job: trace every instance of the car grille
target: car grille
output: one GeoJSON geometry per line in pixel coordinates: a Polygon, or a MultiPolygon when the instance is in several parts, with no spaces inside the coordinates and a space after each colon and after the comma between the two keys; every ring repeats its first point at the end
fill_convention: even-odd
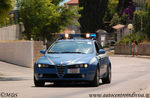
{"type": "Polygon", "coordinates": [[[58,74],[64,74],[65,68],[65,66],[56,66],[58,74]]]}
{"type": "Polygon", "coordinates": [[[56,67],[53,65],[48,65],[44,68],[49,68],[52,69],[56,67]]]}
{"type": "Polygon", "coordinates": [[[43,74],[43,78],[58,78],[57,74],[43,74]]]}
{"type": "Polygon", "coordinates": [[[82,78],[82,74],[65,74],[63,78],[82,78]]]}
{"type": "Polygon", "coordinates": [[[78,66],[74,65],[70,65],[66,67],[68,67],[68,69],[75,68],[80,68],[78,66]]]}

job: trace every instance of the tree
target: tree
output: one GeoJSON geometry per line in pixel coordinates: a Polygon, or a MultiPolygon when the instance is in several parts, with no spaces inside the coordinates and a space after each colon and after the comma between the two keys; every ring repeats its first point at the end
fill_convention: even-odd
{"type": "Polygon", "coordinates": [[[146,39],[150,40],[150,1],[147,0],[146,7],[146,20],[145,25],[146,23],[144,30],[144,31],[147,35],[148,38],[146,39]]]}
{"type": "Polygon", "coordinates": [[[124,15],[128,15],[129,19],[133,20],[131,19],[133,19],[133,15],[135,10],[135,4],[131,1],[133,0],[119,0],[118,9],[117,8],[118,12],[119,17],[120,16],[124,15]]]}
{"type": "Polygon", "coordinates": [[[126,25],[128,22],[129,24],[129,16],[127,14],[123,14],[120,18],[120,20],[121,18],[120,23],[126,25]]]}
{"type": "Polygon", "coordinates": [[[147,1],[145,4],[145,8],[144,9],[146,10],[135,11],[134,14],[133,20],[134,28],[134,32],[137,33],[142,33],[140,34],[146,37],[142,39],[145,40],[150,40],[150,27],[149,29],[150,25],[150,20],[149,22],[150,18],[150,1],[147,1]]]}
{"type": "Polygon", "coordinates": [[[133,22],[134,28],[134,32],[138,32],[142,31],[143,33],[144,28],[144,26],[145,28],[147,24],[146,23],[147,19],[146,21],[146,12],[144,11],[135,11],[134,13],[133,22]]]}
{"type": "Polygon", "coordinates": [[[133,1],[131,0],[119,0],[119,1],[117,9],[119,16],[123,10],[128,7],[128,3],[133,1]]]}
{"type": "Polygon", "coordinates": [[[78,12],[82,15],[81,16],[79,19],[80,27],[81,25],[80,29],[82,33],[91,32],[89,33],[94,32],[98,31],[97,30],[102,28],[103,24],[103,19],[105,15],[105,12],[107,8],[108,0],[79,0],[79,7],[83,7],[83,10],[82,10],[78,12]]]}
{"type": "Polygon", "coordinates": [[[47,39],[51,38],[52,33],[60,32],[64,27],[72,23],[71,21],[75,19],[78,15],[77,14],[77,9],[68,9],[68,7],[66,6],[59,6],[59,3],[63,0],[22,0],[20,3],[20,14],[21,20],[23,23],[25,28],[25,32],[24,33],[27,37],[27,39],[34,38],[36,40],[41,40],[45,41],[45,39],[47,39]]]}
{"type": "Polygon", "coordinates": [[[111,21],[111,22],[110,26],[114,26],[120,23],[121,19],[119,17],[117,13],[115,13],[111,21]]]}
{"type": "Polygon", "coordinates": [[[106,10],[104,21],[110,21],[113,17],[116,12],[117,14],[117,10],[118,0],[109,0],[107,11],[106,10]]]}
{"type": "Polygon", "coordinates": [[[10,19],[8,19],[8,14],[14,7],[14,0],[0,0],[0,24],[3,24],[10,19]]]}

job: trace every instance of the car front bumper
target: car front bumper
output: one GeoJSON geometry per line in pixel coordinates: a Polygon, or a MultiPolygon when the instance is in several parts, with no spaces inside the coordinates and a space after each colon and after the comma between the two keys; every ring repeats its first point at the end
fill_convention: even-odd
{"type": "Polygon", "coordinates": [[[91,66],[87,68],[79,68],[79,72],[77,73],[68,73],[68,69],[69,70],[65,65],[65,67],[61,69],[61,68],[58,69],[57,67],[53,68],[38,68],[36,65],[34,68],[34,75],[36,80],[48,82],[63,81],[92,81],[94,79],[96,68],[95,66],[91,66]]]}

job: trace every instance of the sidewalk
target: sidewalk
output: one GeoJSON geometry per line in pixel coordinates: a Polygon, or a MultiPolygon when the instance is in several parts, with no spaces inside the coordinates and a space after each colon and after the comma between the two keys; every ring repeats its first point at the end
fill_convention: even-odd
{"type": "Polygon", "coordinates": [[[109,55],[111,57],[130,57],[135,58],[133,57],[138,58],[150,59],[150,56],[142,55],[134,56],[134,57],[131,55],[124,55],[118,54],[114,54],[114,50],[111,50],[106,52],[108,56],[109,55]]]}
{"type": "Polygon", "coordinates": [[[116,57],[126,57],[139,58],[150,59],[150,56],[145,56],[141,55],[135,56],[134,57],[131,55],[119,55],[113,54],[115,55],[111,55],[109,56],[116,57]]]}

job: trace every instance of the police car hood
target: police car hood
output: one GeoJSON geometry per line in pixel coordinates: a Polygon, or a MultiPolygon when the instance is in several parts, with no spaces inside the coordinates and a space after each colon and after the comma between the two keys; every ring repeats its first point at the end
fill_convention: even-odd
{"type": "Polygon", "coordinates": [[[39,59],[37,62],[39,64],[47,64],[58,65],[63,64],[61,65],[66,65],[81,64],[87,64],[91,61],[94,56],[95,58],[94,54],[48,54],[40,58],[39,59]]]}

